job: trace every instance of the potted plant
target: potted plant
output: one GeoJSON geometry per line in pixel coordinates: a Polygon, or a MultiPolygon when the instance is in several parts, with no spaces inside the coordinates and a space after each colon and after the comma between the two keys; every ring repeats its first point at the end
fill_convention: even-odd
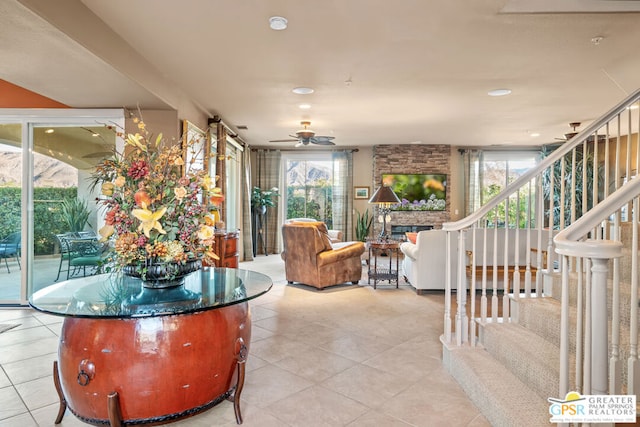
{"type": "Polygon", "coordinates": [[[75,198],[73,199],[63,199],[61,206],[61,211],[62,219],[69,232],[78,232],[83,231],[89,220],[90,212],[86,201],[75,198]]]}
{"type": "Polygon", "coordinates": [[[254,257],[257,253],[258,249],[258,243],[261,243],[265,255],[267,255],[267,245],[266,243],[267,233],[266,229],[267,225],[267,220],[266,215],[267,211],[267,207],[274,207],[276,204],[276,199],[279,195],[279,191],[277,187],[274,187],[269,190],[262,190],[259,186],[254,186],[251,195],[252,217],[253,222],[252,231],[253,251],[254,257]]]}
{"type": "Polygon", "coordinates": [[[372,224],[373,218],[372,216],[369,216],[369,211],[367,210],[362,214],[356,209],[356,223],[355,228],[356,236],[357,240],[364,242],[369,235],[370,229],[372,224]]]}
{"type": "Polygon", "coordinates": [[[252,207],[255,211],[263,214],[266,213],[266,207],[274,207],[276,203],[276,199],[279,195],[279,189],[276,187],[274,187],[269,190],[263,190],[259,187],[255,186],[252,190],[252,198],[251,196],[252,207]]]}

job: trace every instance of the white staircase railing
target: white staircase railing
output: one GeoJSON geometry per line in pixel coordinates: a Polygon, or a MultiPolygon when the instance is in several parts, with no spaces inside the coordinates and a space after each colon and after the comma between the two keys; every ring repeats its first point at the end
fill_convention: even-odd
{"type": "Polygon", "coordinates": [[[563,273],[562,280],[560,344],[560,395],[564,396],[569,390],[570,337],[569,318],[570,309],[568,264],[572,261],[575,265],[587,267],[575,270],[579,279],[585,277],[578,285],[586,284],[587,303],[583,305],[580,299],[576,304],[576,312],[584,312],[586,329],[577,331],[580,342],[586,342],[584,358],[581,354],[576,354],[576,384],[582,385],[582,394],[620,394],[624,391],[629,394],[636,394],[640,385],[638,359],[638,213],[640,191],[640,178],[635,177],[569,227],[559,233],[555,238],[556,252],[562,256],[563,273]],[[630,287],[628,304],[621,304],[620,287],[622,273],[619,259],[623,254],[623,249],[627,249],[631,267],[624,276],[630,287]],[[625,208],[632,205],[631,217],[625,227],[627,244],[623,246],[620,222],[625,208]],[[622,318],[628,319],[629,339],[625,349],[621,344],[620,326],[622,318]],[[603,238],[610,226],[613,230],[610,238],[603,238]],[[628,355],[625,367],[621,355],[624,351],[628,355]],[[611,226],[602,218],[615,218],[611,226]],[[622,306],[629,308],[627,313],[622,312],[622,306]],[[610,292],[608,285],[610,278],[612,283],[610,292]],[[609,320],[611,324],[611,336],[609,336],[609,320]],[[603,223],[607,229],[603,230],[603,223]]]}
{"type": "MultiPolygon", "coordinates": [[[[637,174],[637,167],[640,163],[640,148],[638,143],[640,94],[639,89],[545,158],[534,168],[526,172],[473,214],[459,221],[442,224],[447,233],[447,257],[455,257],[455,263],[446,262],[445,307],[443,341],[450,345],[476,345],[476,323],[517,320],[518,312],[511,312],[510,298],[527,298],[545,293],[544,273],[565,274],[585,267],[572,257],[559,259],[554,246],[554,236],[603,202],[637,174]]],[[[612,221],[607,217],[601,218],[603,225],[597,239],[609,239],[622,221],[627,221],[632,208],[629,202],[612,221]]]]}

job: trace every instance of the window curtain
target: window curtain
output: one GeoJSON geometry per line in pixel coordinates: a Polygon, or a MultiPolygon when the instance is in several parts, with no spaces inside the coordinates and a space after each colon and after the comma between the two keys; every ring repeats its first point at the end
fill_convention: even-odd
{"type": "Polygon", "coordinates": [[[332,202],[333,228],[339,230],[343,231],[345,241],[349,241],[353,240],[353,225],[352,221],[353,201],[353,166],[352,151],[332,152],[333,168],[333,177],[332,202]]]}
{"type": "Polygon", "coordinates": [[[483,177],[482,167],[483,151],[467,149],[463,153],[464,182],[465,194],[464,207],[465,209],[464,216],[467,216],[474,212],[481,207],[482,203],[481,197],[483,184],[482,185],[483,177]]]}
{"type": "Polygon", "coordinates": [[[253,260],[252,236],[251,205],[251,156],[248,147],[241,153],[241,166],[243,173],[241,173],[241,187],[242,221],[243,238],[242,242],[244,258],[245,261],[249,261],[253,260]]]}
{"type": "MultiPolygon", "coordinates": [[[[258,187],[264,190],[280,187],[281,177],[281,150],[270,150],[258,149],[256,152],[256,164],[257,176],[255,182],[258,187]]],[[[266,244],[267,253],[272,254],[281,252],[281,238],[279,226],[281,222],[279,216],[281,209],[275,208],[267,208],[266,244]]],[[[277,203],[280,204],[280,199],[277,203]]]]}

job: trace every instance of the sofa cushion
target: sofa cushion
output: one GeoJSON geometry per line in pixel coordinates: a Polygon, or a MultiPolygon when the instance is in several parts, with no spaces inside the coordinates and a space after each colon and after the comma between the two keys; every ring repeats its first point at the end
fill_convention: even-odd
{"type": "Polygon", "coordinates": [[[354,256],[359,257],[365,250],[364,242],[344,242],[344,244],[340,244],[340,247],[330,251],[328,251],[318,254],[318,266],[321,266],[334,263],[354,257],[354,256]]]}
{"type": "Polygon", "coordinates": [[[320,221],[307,221],[309,220],[301,221],[292,220],[288,223],[293,224],[298,226],[302,226],[314,228],[318,231],[321,243],[320,242],[321,249],[318,253],[322,251],[332,250],[333,248],[331,240],[325,223],[320,221]]]}
{"type": "Polygon", "coordinates": [[[403,242],[400,247],[401,252],[410,257],[414,259],[417,259],[418,255],[418,248],[416,244],[409,242],[403,242]]]}

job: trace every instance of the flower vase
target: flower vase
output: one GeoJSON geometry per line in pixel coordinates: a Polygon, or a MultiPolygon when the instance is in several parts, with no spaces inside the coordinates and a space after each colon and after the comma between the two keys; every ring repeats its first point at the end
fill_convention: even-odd
{"type": "Polygon", "coordinates": [[[163,289],[180,286],[184,284],[185,276],[200,269],[203,265],[199,259],[197,260],[191,260],[184,263],[168,262],[156,262],[148,260],[142,265],[128,265],[123,268],[123,273],[130,276],[142,279],[142,287],[150,289],[163,289]]]}

